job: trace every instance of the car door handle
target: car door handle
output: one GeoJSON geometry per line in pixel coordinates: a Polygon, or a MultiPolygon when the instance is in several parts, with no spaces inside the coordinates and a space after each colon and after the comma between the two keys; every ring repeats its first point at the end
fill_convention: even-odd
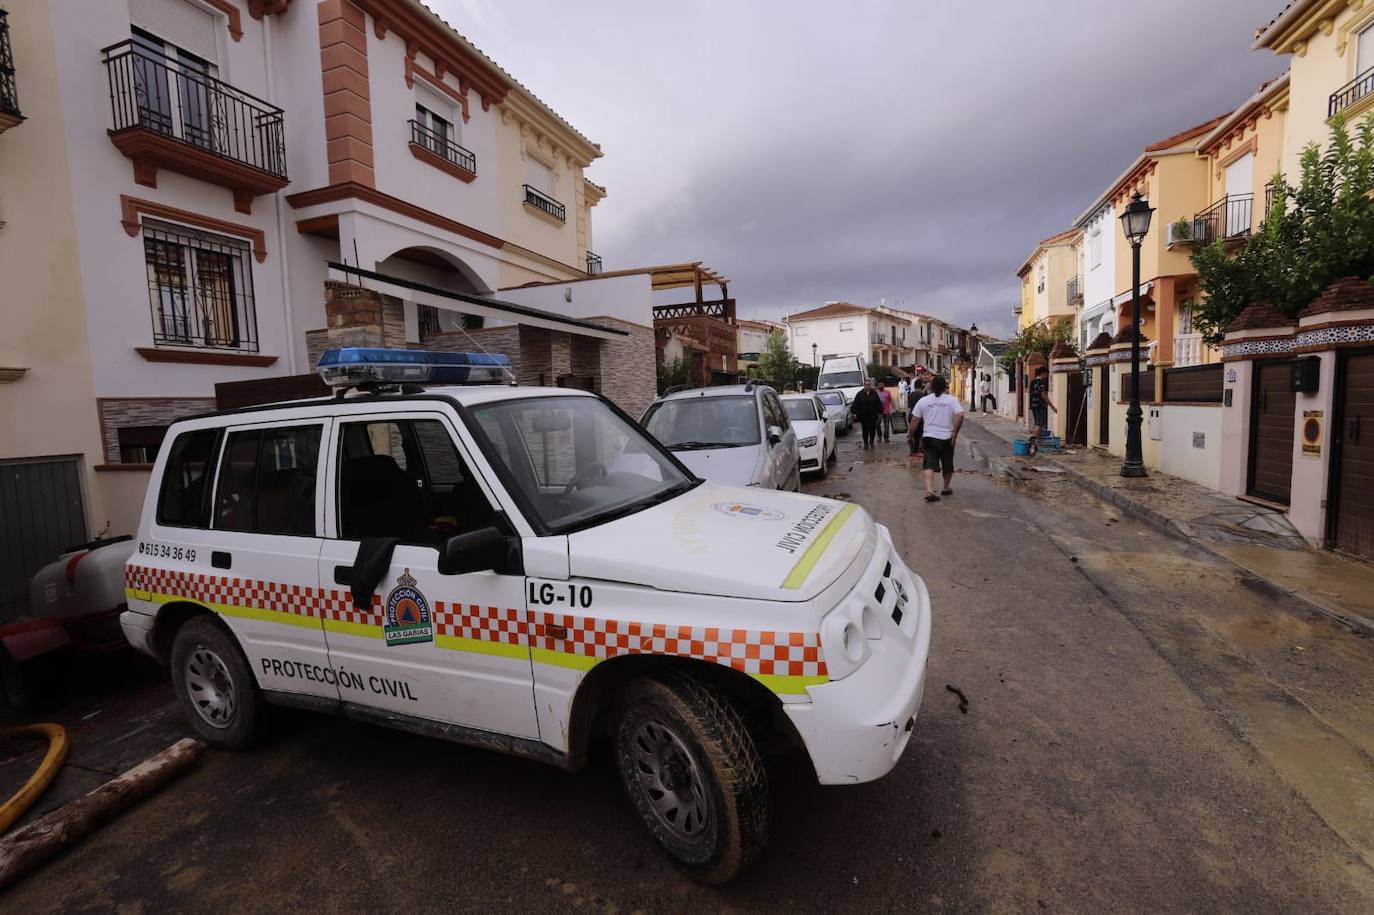
{"type": "Polygon", "coordinates": [[[351,586],[353,569],[352,566],[344,565],[336,565],[334,569],[334,579],[336,584],[351,586]]]}
{"type": "Polygon", "coordinates": [[[212,551],[211,556],[211,563],[212,567],[220,569],[230,569],[232,566],[232,557],[230,553],[223,551],[212,551]]]}

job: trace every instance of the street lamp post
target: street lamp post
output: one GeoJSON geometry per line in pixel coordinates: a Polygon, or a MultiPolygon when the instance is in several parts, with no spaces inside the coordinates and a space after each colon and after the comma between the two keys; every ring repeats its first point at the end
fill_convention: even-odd
{"type": "Polygon", "coordinates": [[[813,356],[813,367],[816,367],[817,363],[817,356],[818,344],[814,343],[812,344],[813,356]]]}
{"type": "Polygon", "coordinates": [[[1154,209],[1136,192],[1120,217],[1124,233],[1132,247],[1132,308],[1131,393],[1127,416],[1127,430],[1125,456],[1120,473],[1124,477],[1145,477],[1147,473],[1143,461],[1141,430],[1143,415],[1139,399],[1140,345],[1140,267],[1141,245],[1148,232],[1154,209]]]}

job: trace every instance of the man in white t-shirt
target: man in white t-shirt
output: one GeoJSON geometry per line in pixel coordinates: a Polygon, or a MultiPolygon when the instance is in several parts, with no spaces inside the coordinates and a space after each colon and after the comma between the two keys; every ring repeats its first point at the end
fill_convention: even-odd
{"type": "Polygon", "coordinates": [[[936,375],[931,382],[931,393],[919,399],[912,412],[913,421],[910,435],[919,437],[923,454],[923,473],[926,489],[925,502],[939,501],[942,495],[953,495],[952,484],[954,468],[954,450],[958,434],[964,420],[965,412],[959,400],[947,392],[947,380],[942,376],[936,375]],[[937,470],[942,471],[944,487],[938,496],[934,490],[934,475],[937,470]]]}

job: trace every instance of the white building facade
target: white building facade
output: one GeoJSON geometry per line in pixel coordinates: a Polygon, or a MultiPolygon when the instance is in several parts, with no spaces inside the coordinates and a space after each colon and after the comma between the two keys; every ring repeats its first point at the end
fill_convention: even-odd
{"type": "Polygon", "coordinates": [[[1083,303],[1078,322],[1078,336],[1080,352],[1084,351],[1099,333],[1105,332],[1111,335],[1115,333],[1114,321],[1115,311],[1113,301],[1118,285],[1115,274],[1116,246],[1124,242],[1113,205],[1109,200],[1097,201],[1075,224],[1083,232],[1082,251],[1082,289],[1083,303]]]}

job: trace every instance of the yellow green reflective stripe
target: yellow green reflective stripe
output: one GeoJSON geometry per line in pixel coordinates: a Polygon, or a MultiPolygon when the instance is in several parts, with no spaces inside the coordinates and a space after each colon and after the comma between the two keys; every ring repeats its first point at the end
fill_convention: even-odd
{"type": "Polygon", "coordinates": [[[502,642],[481,640],[462,637],[436,634],[434,642],[437,647],[447,649],[522,660],[529,659],[530,649],[524,646],[502,642]]]}
{"type": "Polygon", "coordinates": [[[788,589],[799,589],[816,565],[819,559],[844,524],[858,507],[853,503],[848,503],[828,522],[813,542],[806,550],[783,582],[782,587],[788,589]]]}
{"type": "Polygon", "coordinates": [[[829,682],[828,676],[796,676],[754,674],[750,675],[774,693],[789,695],[804,694],[807,687],[822,684],[829,682]]]}
{"type": "Polygon", "coordinates": [[[359,623],[342,620],[334,620],[325,618],[322,623],[326,631],[368,638],[382,639],[383,635],[383,627],[363,623],[359,623]]]}
{"type": "Polygon", "coordinates": [[[578,670],[589,670],[602,660],[593,656],[564,653],[536,647],[530,649],[531,657],[534,662],[578,670]]]}
{"type": "Polygon", "coordinates": [[[246,607],[202,601],[178,595],[153,592],[144,592],[151,595],[145,599],[155,603],[162,604],[174,601],[194,604],[226,616],[283,624],[307,628],[319,628],[319,620],[314,617],[260,608],[246,607]]]}

